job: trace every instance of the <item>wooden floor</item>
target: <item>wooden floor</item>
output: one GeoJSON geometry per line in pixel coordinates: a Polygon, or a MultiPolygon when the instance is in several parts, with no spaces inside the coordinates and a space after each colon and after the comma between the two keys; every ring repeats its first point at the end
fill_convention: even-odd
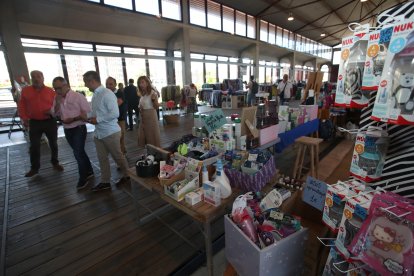
{"type": "MultiPolygon", "coordinates": [[[[1,192],[0,199],[3,240],[2,271],[6,275],[16,275],[20,274],[43,275],[47,274],[68,275],[82,274],[89,275],[168,275],[185,263],[198,251],[183,242],[170,230],[155,219],[139,227],[136,219],[136,208],[128,194],[131,190],[140,195],[140,201],[154,209],[164,204],[148,192],[135,186],[118,189],[113,185],[111,192],[92,193],[89,188],[79,193],[75,187],[78,179],[77,166],[70,148],[64,138],[59,138],[59,160],[66,170],[61,173],[53,171],[50,162],[50,154],[47,145],[42,145],[42,157],[40,174],[32,179],[27,179],[23,175],[30,167],[27,144],[0,148],[0,170],[1,192]],[[7,220],[3,216],[6,207],[7,220]]],[[[186,215],[174,209],[170,209],[161,216],[187,238],[202,248],[204,240],[197,227],[186,215]]],[[[164,126],[160,122],[162,145],[167,146],[185,134],[191,132],[192,117],[181,117],[179,126],[168,125],[164,126]]],[[[132,166],[143,149],[136,146],[137,130],[126,134],[128,164],[132,166]]],[[[99,168],[91,132],[87,140],[86,148],[94,167],[97,183],[99,180],[99,168]]],[[[221,220],[213,225],[213,238],[223,234],[223,225],[221,220]]],[[[112,161],[111,165],[113,180],[118,178],[116,166],[112,161]]]]}

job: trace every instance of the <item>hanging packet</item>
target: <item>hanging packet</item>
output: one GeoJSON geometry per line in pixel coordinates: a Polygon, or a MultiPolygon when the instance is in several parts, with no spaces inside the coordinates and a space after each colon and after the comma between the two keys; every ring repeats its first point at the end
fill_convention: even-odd
{"type": "Polygon", "coordinates": [[[393,32],[386,58],[384,67],[377,93],[377,97],[374,106],[371,118],[377,121],[381,121],[401,125],[414,125],[414,35],[414,21],[408,20],[396,24],[393,28],[393,32]]]}
{"type": "Polygon", "coordinates": [[[359,232],[352,242],[348,249],[381,275],[412,275],[414,268],[414,245],[413,241],[414,233],[414,206],[409,204],[401,197],[391,197],[387,194],[376,194],[371,204],[368,217],[363,224],[359,232]]]}
{"type": "MultiPolygon", "coordinates": [[[[385,60],[389,45],[392,34],[393,28],[389,27],[384,29],[372,32],[369,33],[369,37],[366,56],[365,66],[362,83],[362,91],[376,91],[378,87],[381,77],[385,63],[385,60]]],[[[368,102],[361,103],[366,106],[368,102]]]]}
{"type": "Polygon", "coordinates": [[[389,138],[387,132],[377,127],[370,126],[367,131],[361,131],[358,133],[356,138],[350,170],[350,174],[366,182],[372,182],[380,179],[384,165],[389,143],[389,138]]]}
{"type": "Polygon", "coordinates": [[[335,105],[343,107],[363,108],[368,102],[368,97],[363,94],[361,88],[367,49],[368,39],[368,33],[369,25],[365,25],[359,27],[355,32],[353,36],[345,37],[342,41],[341,56],[338,73],[337,88],[335,100],[335,105]]]}

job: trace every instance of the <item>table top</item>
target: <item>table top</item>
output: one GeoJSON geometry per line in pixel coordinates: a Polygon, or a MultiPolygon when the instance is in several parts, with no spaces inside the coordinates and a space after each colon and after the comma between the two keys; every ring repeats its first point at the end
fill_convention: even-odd
{"type": "Polygon", "coordinates": [[[196,220],[203,223],[208,223],[223,215],[227,210],[225,209],[229,206],[231,206],[235,199],[241,192],[233,188],[233,192],[231,196],[225,199],[221,199],[221,205],[216,207],[205,202],[201,202],[196,205],[192,206],[185,202],[185,200],[179,202],[165,194],[164,193],[164,189],[160,183],[159,179],[156,177],[143,178],[136,175],[135,167],[129,168],[129,175],[133,181],[132,183],[136,182],[137,183],[150,191],[158,193],[163,200],[172,205],[176,208],[179,209],[196,220]]]}

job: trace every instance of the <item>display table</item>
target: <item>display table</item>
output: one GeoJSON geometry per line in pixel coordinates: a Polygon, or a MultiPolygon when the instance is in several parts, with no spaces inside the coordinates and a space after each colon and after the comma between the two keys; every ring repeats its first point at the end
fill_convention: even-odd
{"type": "Polygon", "coordinates": [[[275,145],[275,152],[281,153],[286,147],[294,143],[296,139],[302,136],[306,136],[313,133],[314,132],[318,131],[319,125],[319,119],[315,119],[313,120],[298,126],[289,131],[283,133],[279,133],[280,142],[275,145]]]}
{"type": "MultiPolygon", "coordinates": [[[[231,208],[235,198],[241,193],[233,188],[233,192],[231,196],[225,199],[222,199],[220,206],[216,207],[206,203],[200,203],[194,206],[191,206],[184,201],[179,202],[164,194],[164,190],[157,177],[143,178],[136,175],[135,168],[130,168],[128,173],[131,178],[132,185],[137,184],[147,189],[157,195],[168,204],[180,210],[191,217],[195,222],[199,223],[204,227],[202,232],[205,240],[205,250],[207,262],[207,267],[208,275],[213,275],[213,260],[212,243],[211,226],[212,222],[219,218],[223,217],[224,213],[225,214],[230,212],[226,209],[231,208]]],[[[158,219],[162,221],[164,225],[168,226],[157,214],[158,210],[153,211],[139,202],[133,197],[134,201],[139,205],[138,215],[141,220],[143,213],[142,211],[148,211],[158,219]]],[[[192,246],[195,247],[193,243],[187,239],[175,230],[169,227],[177,235],[192,246]]]]}

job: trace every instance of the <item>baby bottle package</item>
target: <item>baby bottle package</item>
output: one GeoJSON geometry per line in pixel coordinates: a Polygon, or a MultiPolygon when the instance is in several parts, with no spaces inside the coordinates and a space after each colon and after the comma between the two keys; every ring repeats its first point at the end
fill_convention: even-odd
{"type": "Polygon", "coordinates": [[[338,250],[345,258],[349,258],[350,254],[347,248],[351,243],[353,239],[361,228],[363,222],[367,218],[368,212],[372,199],[372,195],[368,193],[368,194],[361,193],[355,197],[350,198],[345,205],[345,206],[341,222],[339,228],[337,239],[335,241],[335,245],[338,250]]]}
{"type": "MultiPolygon", "coordinates": [[[[385,63],[385,60],[393,30],[392,26],[384,29],[372,32],[369,33],[369,37],[364,71],[362,83],[362,91],[376,91],[378,87],[381,77],[385,63]]],[[[366,105],[368,102],[361,104],[366,105]]]]}
{"type": "Polygon", "coordinates": [[[364,69],[368,40],[368,26],[363,26],[352,36],[346,37],[342,40],[341,57],[339,66],[335,104],[336,106],[362,108],[368,104],[368,97],[364,96],[361,89],[362,87],[362,80],[364,69]]]}
{"type": "Polygon", "coordinates": [[[393,26],[393,32],[389,46],[381,79],[379,85],[376,99],[371,117],[373,120],[382,121],[395,124],[404,125],[414,125],[414,65],[413,61],[414,57],[414,21],[403,21],[393,26]]]}
{"type": "Polygon", "coordinates": [[[380,179],[384,165],[389,142],[389,138],[387,132],[378,127],[370,126],[367,131],[360,131],[357,135],[354,147],[350,170],[350,174],[366,182],[372,182],[380,179]]]}
{"type": "Polygon", "coordinates": [[[322,220],[334,233],[338,232],[338,228],[341,221],[343,212],[347,199],[358,194],[352,190],[348,184],[343,182],[338,182],[337,184],[328,186],[328,189],[326,195],[325,203],[322,220]]]}

